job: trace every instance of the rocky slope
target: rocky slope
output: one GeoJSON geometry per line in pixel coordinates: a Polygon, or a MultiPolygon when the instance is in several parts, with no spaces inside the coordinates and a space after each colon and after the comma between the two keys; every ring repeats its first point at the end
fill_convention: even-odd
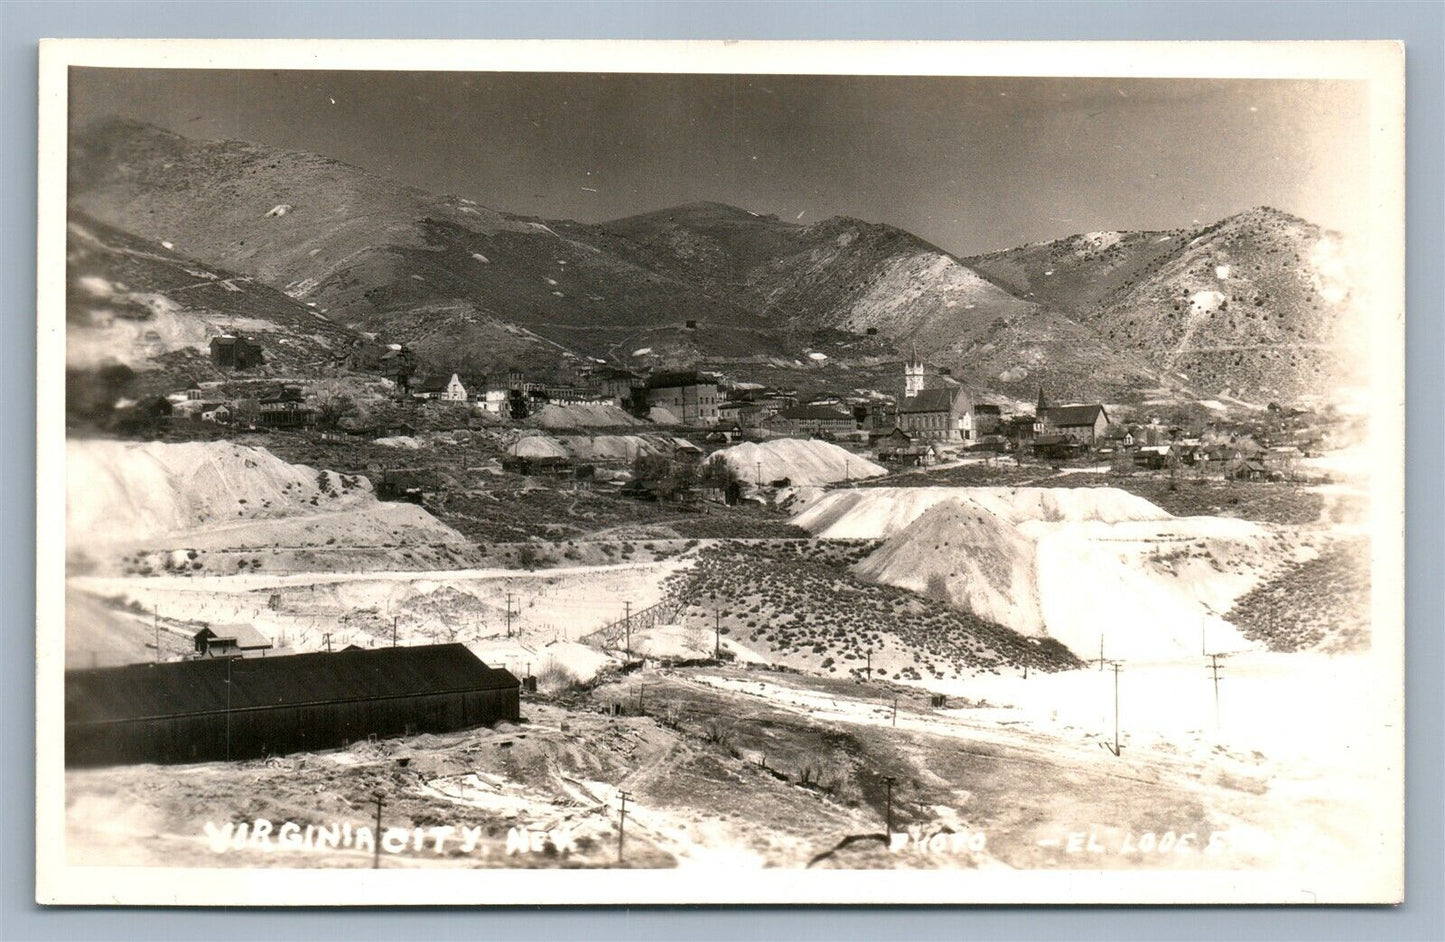
{"type": "Polygon", "coordinates": [[[1357,326],[1348,248],[1339,235],[1277,210],[1260,207],[1197,229],[1162,232],[1098,232],[969,259],[968,263],[1010,292],[1055,307],[1087,327],[1110,349],[1127,352],[1161,372],[1168,381],[1256,400],[1281,399],[1323,391],[1353,376],[1347,349],[1357,326]]]}
{"type": "Polygon", "coordinates": [[[141,374],[154,373],[174,381],[198,381],[220,377],[209,361],[209,340],[221,332],[242,332],[262,343],[268,362],[256,372],[257,376],[311,374],[344,356],[358,334],[252,277],[192,259],[157,241],[138,237],[72,210],[67,232],[67,366],[83,370],[116,360],[141,374]]]}

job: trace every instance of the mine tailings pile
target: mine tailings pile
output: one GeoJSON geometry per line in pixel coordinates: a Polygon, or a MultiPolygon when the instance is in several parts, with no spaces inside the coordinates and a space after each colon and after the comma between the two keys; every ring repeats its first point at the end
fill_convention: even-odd
{"type": "Polygon", "coordinates": [[[1144,499],[1115,488],[872,488],[832,492],[792,521],[824,539],[883,539],[884,544],[854,567],[866,579],[924,593],[1030,636],[1052,636],[1083,658],[1096,654],[1102,640],[1109,657],[1169,659],[1199,652],[1204,634],[1213,650],[1241,650],[1250,646],[1221,616],[1237,599],[1291,560],[1291,547],[1282,535],[1250,522],[1217,517],[1174,517],[1144,499]]]}

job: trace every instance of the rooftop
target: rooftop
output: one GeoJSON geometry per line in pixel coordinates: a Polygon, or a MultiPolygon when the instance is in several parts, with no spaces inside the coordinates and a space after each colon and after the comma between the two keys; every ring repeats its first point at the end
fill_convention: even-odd
{"type": "Polygon", "coordinates": [[[206,658],[157,664],[150,663],[66,672],[66,723],[95,723],[301,705],[317,705],[420,695],[514,688],[520,685],[516,677],[506,670],[487,666],[461,644],[442,644],[256,658],[206,658]]]}

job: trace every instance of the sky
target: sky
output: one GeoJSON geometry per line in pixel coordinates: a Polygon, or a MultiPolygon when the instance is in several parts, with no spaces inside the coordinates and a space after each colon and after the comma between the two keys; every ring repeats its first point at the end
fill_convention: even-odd
{"type": "Polygon", "coordinates": [[[1349,234],[1363,216],[1368,110],[1363,86],[1342,82],[805,76],[76,69],[71,78],[71,116],[74,123],[112,116],[143,120],[192,138],[245,140],[329,156],[431,191],[463,196],[500,211],[594,223],[698,200],[717,201],[804,224],[841,214],[898,226],[961,256],[1094,230],[1178,228],[1207,223],[1264,204],[1349,234]]]}

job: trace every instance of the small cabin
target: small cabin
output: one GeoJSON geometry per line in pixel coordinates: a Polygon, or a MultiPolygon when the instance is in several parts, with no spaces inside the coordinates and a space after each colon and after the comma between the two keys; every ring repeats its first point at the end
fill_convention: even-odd
{"type": "Polygon", "coordinates": [[[207,626],[193,635],[196,657],[239,657],[262,656],[273,647],[272,641],[248,623],[222,626],[207,626]]]}

